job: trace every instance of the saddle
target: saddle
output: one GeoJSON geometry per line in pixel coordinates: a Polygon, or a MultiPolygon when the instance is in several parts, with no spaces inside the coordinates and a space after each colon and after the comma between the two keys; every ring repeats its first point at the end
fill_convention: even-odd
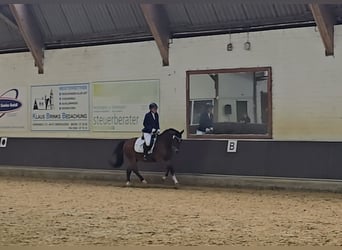
{"type": "MultiPolygon", "coordinates": [[[[139,137],[138,137],[135,142],[134,147],[135,152],[140,153],[144,153],[144,145],[145,141],[143,136],[139,137]]],[[[154,134],[153,133],[151,140],[151,144],[148,151],[148,154],[152,154],[154,149],[157,138],[158,137],[154,134]]]]}

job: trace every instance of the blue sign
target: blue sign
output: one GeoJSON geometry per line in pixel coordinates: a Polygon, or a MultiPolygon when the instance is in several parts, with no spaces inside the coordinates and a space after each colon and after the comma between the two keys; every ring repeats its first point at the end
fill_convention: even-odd
{"type": "Polygon", "coordinates": [[[0,95],[0,118],[4,116],[7,113],[15,111],[22,107],[22,103],[21,102],[17,100],[19,93],[18,89],[11,89],[0,95]]]}

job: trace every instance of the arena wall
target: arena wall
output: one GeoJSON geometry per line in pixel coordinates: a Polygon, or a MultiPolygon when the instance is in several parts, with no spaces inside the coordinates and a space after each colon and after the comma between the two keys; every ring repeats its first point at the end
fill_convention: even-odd
{"type": "MultiPolygon", "coordinates": [[[[186,70],[193,70],[272,66],[272,98],[273,134],[271,140],[240,140],[237,154],[226,153],[227,140],[185,140],[182,153],[176,158],[178,171],[196,173],[230,174],[342,179],[342,172],[339,167],[342,157],[339,153],[342,148],[342,105],[341,67],[342,63],[342,26],[335,26],[335,56],[326,57],[320,35],[315,27],[279,30],[250,33],[249,37],[252,47],[250,51],[243,50],[243,44],[246,40],[246,34],[232,34],[234,50],[230,52],[225,51],[229,35],[174,39],[170,45],[170,67],[162,67],[161,59],[156,45],[153,41],[125,44],[120,44],[45,51],[44,74],[38,74],[30,53],[0,54],[1,89],[23,86],[29,94],[31,85],[41,85],[88,82],[156,79],[160,81],[160,105],[161,125],[163,129],[171,127],[179,129],[186,129],[186,70]]],[[[109,168],[107,160],[118,139],[135,136],[140,133],[98,132],[43,132],[31,131],[30,125],[31,106],[27,105],[27,128],[21,131],[8,130],[0,130],[0,137],[8,137],[8,146],[0,149],[0,165],[23,165],[98,168],[109,168]]]]}
{"type": "MultiPolygon", "coordinates": [[[[184,140],[179,153],[175,155],[173,163],[177,173],[192,174],[204,174],[250,176],[322,179],[329,179],[342,180],[341,158],[342,142],[261,141],[239,141],[237,153],[226,153],[227,142],[223,140],[184,140]]],[[[111,154],[120,140],[106,139],[80,139],[48,138],[11,138],[8,142],[8,147],[0,149],[0,166],[46,167],[82,169],[113,169],[108,162],[116,159],[111,154]]],[[[163,172],[163,168],[157,164],[140,163],[139,167],[142,171],[163,172]]]]}
{"type": "MultiPolygon", "coordinates": [[[[243,44],[246,39],[246,34],[233,34],[232,39],[234,50],[230,52],[226,52],[227,35],[179,39],[174,39],[170,46],[170,67],[161,67],[161,60],[157,47],[153,41],[147,42],[52,50],[45,51],[44,67],[46,72],[42,75],[38,74],[30,53],[0,54],[0,61],[1,89],[8,88],[15,86],[22,86],[28,88],[32,85],[47,84],[78,83],[100,81],[155,79],[160,80],[160,105],[161,123],[163,128],[174,127],[179,129],[186,128],[186,94],[185,83],[187,70],[231,68],[267,66],[272,67],[273,82],[272,90],[273,98],[273,140],[322,140],[326,141],[342,139],[342,110],[338,107],[342,105],[340,94],[342,90],[340,67],[342,63],[342,26],[335,26],[335,56],[326,57],[319,33],[314,27],[308,28],[269,31],[250,33],[250,39],[252,46],[251,51],[243,50],[243,44]]],[[[0,136],[33,137],[124,138],[132,134],[116,133],[74,132],[70,133],[48,132],[31,132],[29,125],[26,131],[0,131],[0,136]]]]}

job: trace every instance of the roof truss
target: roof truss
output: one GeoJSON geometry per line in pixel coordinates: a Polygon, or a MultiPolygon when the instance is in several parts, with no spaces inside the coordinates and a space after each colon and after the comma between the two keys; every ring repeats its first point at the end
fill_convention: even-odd
{"type": "Polygon", "coordinates": [[[327,5],[313,4],[309,5],[316,23],[322,39],[325,49],[326,54],[327,56],[334,55],[334,27],[335,19],[331,11],[327,5]]]}
{"type": "Polygon", "coordinates": [[[141,8],[147,23],[157,45],[159,49],[162,58],[163,66],[169,66],[169,45],[170,33],[169,22],[167,16],[167,14],[162,5],[148,4],[141,4],[141,8]]]}
{"type": "Polygon", "coordinates": [[[27,5],[23,4],[10,4],[9,6],[18,26],[18,28],[25,42],[33,56],[35,61],[35,64],[38,68],[38,73],[41,74],[44,72],[43,66],[44,52],[44,44],[43,39],[37,24],[34,19],[27,5]]]}

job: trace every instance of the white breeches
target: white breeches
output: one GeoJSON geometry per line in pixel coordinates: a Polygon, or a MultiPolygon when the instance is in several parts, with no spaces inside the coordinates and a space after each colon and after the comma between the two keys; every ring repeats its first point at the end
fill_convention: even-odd
{"type": "Polygon", "coordinates": [[[199,135],[205,135],[205,132],[204,132],[197,130],[196,129],[196,134],[199,135]]]}
{"type": "Polygon", "coordinates": [[[151,142],[151,137],[153,136],[149,133],[144,133],[144,137],[146,145],[149,146],[150,146],[151,142]]]}

